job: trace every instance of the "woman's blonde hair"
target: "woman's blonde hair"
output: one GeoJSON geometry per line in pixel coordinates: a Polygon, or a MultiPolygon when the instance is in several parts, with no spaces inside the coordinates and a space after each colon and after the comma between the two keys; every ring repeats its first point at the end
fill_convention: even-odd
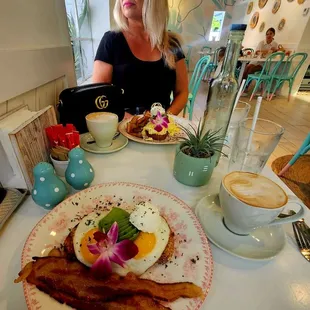
{"type": "MultiPolygon", "coordinates": [[[[175,68],[175,55],[173,50],[180,48],[179,43],[180,39],[176,34],[167,31],[167,27],[169,19],[169,13],[168,0],[144,0],[142,12],[142,18],[145,31],[148,33],[150,40],[152,48],[156,48],[160,51],[164,58],[165,62],[169,68],[175,68]]],[[[116,0],[114,11],[114,18],[120,30],[124,31],[128,30],[128,22],[127,18],[123,15],[122,8],[122,0],[116,0]]]]}

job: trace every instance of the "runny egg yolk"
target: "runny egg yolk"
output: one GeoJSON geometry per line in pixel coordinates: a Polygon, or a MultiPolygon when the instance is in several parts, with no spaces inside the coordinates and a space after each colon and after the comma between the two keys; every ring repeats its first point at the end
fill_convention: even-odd
{"type": "Polygon", "coordinates": [[[95,228],[88,231],[81,240],[80,246],[80,250],[83,257],[88,263],[92,264],[96,261],[99,256],[99,254],[97,254],[95,255],[90,252],[87,246],[89,244],[93,244],[97,242],[94,238],[93,234],[97,232],[98,231],[100,231],[96,228],[95,228]]]}
{"type": "Polygon", "coordinates": [[[155,235],[156,234],[143,232],[141,231],[138,236],[136,240],[134,242],[138,248],[138,254],[133,258],[138,259],[140,259],[144,257],[152,251],[155,246],[156,242],[156,238],[155,235]]]}

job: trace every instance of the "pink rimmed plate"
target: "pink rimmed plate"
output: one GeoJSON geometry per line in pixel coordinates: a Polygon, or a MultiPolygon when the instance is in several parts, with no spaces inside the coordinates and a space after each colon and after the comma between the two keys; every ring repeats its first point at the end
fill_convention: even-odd
{"type": "MultiPolygon", "coordinates": [[[[134,204],[143,201],[150,201],[160,209],[161,215],[165,217],[170,227],[175,232],[175,252],[172,260],[166,265],[153,265],[142,277],[164,283],[182,282],[189,281],[194,283],[202,288],[204,293],[204,299],[180,299],[168,305],[174,310],[196,310],[200,309],[211,285],[213,270],[213,261],[210,246],[198,220],[189,206],[172,194],[152,187],[132,183],[119,182],[97,185],[84,190],[70,197],[61,203],[39,221],[30,234],[25,244],[22,255],[22,268],[35,256],[45,256],[53,247],[57,247],[62,243],[69,232],[84,216],[93,211],[108,210],[115,206],[130,210],[134,204]]],[[[24,293],[28,308],[32,310],[53,309],[71,309],[70,307],[59,303],[46,294],[40,291],[34,286],[24,282],[24,293]]]]}

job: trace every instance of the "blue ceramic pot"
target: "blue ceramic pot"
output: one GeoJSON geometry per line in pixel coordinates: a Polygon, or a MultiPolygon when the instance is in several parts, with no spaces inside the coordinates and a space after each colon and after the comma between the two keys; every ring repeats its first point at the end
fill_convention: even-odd
{"type": "Polygon", "coordinates": [[[73,148],[69,153],[69,164],[65,174],[66,180],[73,188],[77,190],[81,190],[89,187],[94,178],[94,171],[92,167],[85,157],[85,152],[80,148],[73,148]]]}
{"type": "Polygon", "coordinates": [[[36,204],[37,204],[45,209],[50,210],[62,201],[66,197],[67,193],[67,189],[65,183],[59,178],[55,174],[54,169],[51,164],[45,162],[41,162],[34,167],[33,172],[35,181],[34,186],[32,192],[32,197],[36,204]]]}

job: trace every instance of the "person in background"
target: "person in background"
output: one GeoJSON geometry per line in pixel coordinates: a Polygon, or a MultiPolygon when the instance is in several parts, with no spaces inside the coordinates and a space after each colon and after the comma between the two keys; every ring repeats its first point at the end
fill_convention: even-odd
{"type": "MultiPolygon", "coordinates": [[[[255,54],[258,55],[267,55],[268,53],[272,53],[277,51],[278,49],[278,44],[275,40],[274,42],[275,33],[275,29],[273,28],[269,28],[266,32],[266,39],[260,42],[259,43],[256,49],[255,54]]],[[[262,66],[257,62],[254,61],[249,64],[246,67],[243,75],[243,79],[247,79],[248,75],[262,70],[262,66]]]]}
{"type": "Polygon", "coordinates": [[[114,11],[114,17],[119,29],[118,31],[105,33],[98,48],[94,65],[93,82],[98,83],[102,82],[111,83],[124,89],[124,93],[127,112],[131,114],[140,114],[149,109],[153,103],[159,102],[171,114],[178,115],[186,105],[188,98],[188,78],[184,55],[177,35],[166,30],[169,17],[168,0],[116,0],[114,11]],[[173,101],[169,98],[173,91],[173,101]]]}
{"type": "Polygon", "coordinates": [[[226,47],[220,47],[218,54],[217,65],[217,67],[214,74],[214,78],[216,78],[219,74],[221,71],[224,58],[226,50],[226,47]]]}

